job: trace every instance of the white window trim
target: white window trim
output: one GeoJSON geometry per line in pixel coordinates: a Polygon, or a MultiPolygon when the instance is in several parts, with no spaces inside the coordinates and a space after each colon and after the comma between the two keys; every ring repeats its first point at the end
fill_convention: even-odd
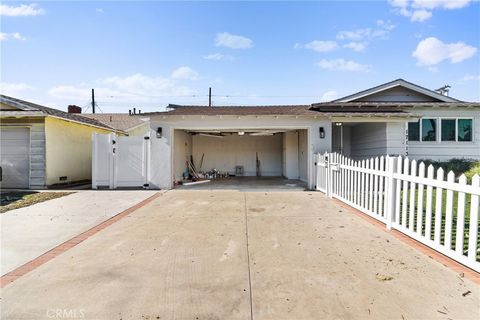
{"type": "Polygon", "coordinates": [[[419,132],[419,142],[428,142],[432,143],[435,142],[439,142],[439,133],[438,135],[439,129],[439,118],[435,117],[426,117],[420,119],[419,132]],[[431,141],[427,141],[423,140],[423,120],[430,120],[428,119],[432,119],[436,121],[435,136],[435,140],[431,141]]]}
{"type": "Polygon", "coordinates": [[[456,120],[456,130],[455,141],[458,142],[463,143],[474,142],[475,131],[474,122],[475,124],[474,118],[470,117],[457,117],[456,120]],[[458,141],[458,120],[471,120],[472,130],[472,136],[470,141],[458,141]]]}
{"type": "MultiPolygon", "coordinates": [[[[462,143],[471,143],[475,142],[475,122],[473,117],[423,117],[418,120],[419,122],[419,141],[412,140],[408,140],[415,143],[453,143],[457,142],[462,143]],[[422,133],[422,124],[424,119],[435,119],[437,124],[436,132],[436,136],[434,141],[424,141],[422,133]],[[458,120],[470,120],[472,124],[472,139],[469,141],[458,141],[458,120]],[[452,141],[442,141],[442,120],[455,120],[455,141],[451,140],[452,141]]],[[[407,124],[407,131],[408,129],[408,122],[407,124]]]]}

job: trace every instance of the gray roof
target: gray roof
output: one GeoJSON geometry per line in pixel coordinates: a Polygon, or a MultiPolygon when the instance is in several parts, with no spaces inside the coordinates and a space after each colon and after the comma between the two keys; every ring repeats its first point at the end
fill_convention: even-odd
{"type": "MultiPolygon", "coordinates": [[[[26,101],[4,95],[0,95],[0,102],[17,108],[24,111],[39,111],[48,116],[48,115],[88,125],[102,128],[114,131],[120,131],[99,121],[73,113],[69,113],[56,109],[47,107],[26,101]]],[[[4,110],[1,112],[7,113],[10,111],[4,110]]]]}
{"type": "MultiPolygon", "coordinates": [[[[136,116],[123,113],[96,113],[94,114],[82,114],[82,117],[86,117],[92,119],[94,119],[108,126],[113,127],[117,129],[126,131],[139,126],[147,122],[136,116]]],[[[142,114],[138,114],[141,116],[142,114]]]]}
{"type": "Polygon", "coordinates": [[[203,115],[207,116],[228,115],[240,116],[253,115],[308,115],[312,116],[319,115],[317,111],[310,110],[311,105],[281,105],[259,106],[211,106],[213,107],[205,106],[183,105],[170,105],[167,107],[170,111],[143,113],[141,115],[166,115],[170,116],[181,115],[203,115]]]}
{"type": "Polygon", "coordinates": [[[439,93],[430,89],[418,85],[400,78],[395,80],[375,86],[371,88],[364,90],[358,92],[332,101],[333,102],[348,102],[362,96],[369,95],[392,87],[393,86],[402,86],[421,93],[432,97],[440,101],[440,103],[445,102],[463,102],[451,97],[442,95],[439,93]]]}

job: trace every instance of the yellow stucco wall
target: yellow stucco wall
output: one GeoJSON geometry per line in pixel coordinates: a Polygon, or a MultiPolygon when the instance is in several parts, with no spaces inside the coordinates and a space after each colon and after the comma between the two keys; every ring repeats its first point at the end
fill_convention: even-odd
{"type": "Polygon", "coordinates": [[[110,133],[110,131],[50,117],[45,118],[46,152],[46,186],[58,183],[73,182],[83,180],[91,180],[92,146],[91,138],[93,133],[110,133]],[[62,181],[58,179],[63,176],[67,176],[67,180],[62,181]]]}
{"type": "Polygon", "coordinates": [[[142,136],[149,132],[150,126],[148,122],[145,123],[128,131],[127,132],[129,136],[142,136]]]}

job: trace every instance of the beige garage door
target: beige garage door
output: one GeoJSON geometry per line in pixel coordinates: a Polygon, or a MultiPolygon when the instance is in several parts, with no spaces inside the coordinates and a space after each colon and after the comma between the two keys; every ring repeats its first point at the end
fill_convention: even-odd
{"type": "Polygon", "coordinates": [[[0,183],[1,188],[29,188],[29,171],[30,133],[29,128],[19,127],[0,127],[0,154],[2,173],[2,179],[0,183]]]}

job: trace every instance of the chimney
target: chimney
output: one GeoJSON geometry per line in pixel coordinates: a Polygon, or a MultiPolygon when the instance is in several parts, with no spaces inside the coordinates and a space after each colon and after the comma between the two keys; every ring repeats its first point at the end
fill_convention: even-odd
{"type": "Polygon", "coordinates": [[[74,105],[69,105],[68,108],[68,113],[76,113],[80,114],[82,111],[81,107],[74,105]]]}
{"type": "Polygon", "coordinates": [[[445,85],[435,90],[438,93],[445,96],[449,96],[449,91],[451,87],[450,85],[445,85]]]}

